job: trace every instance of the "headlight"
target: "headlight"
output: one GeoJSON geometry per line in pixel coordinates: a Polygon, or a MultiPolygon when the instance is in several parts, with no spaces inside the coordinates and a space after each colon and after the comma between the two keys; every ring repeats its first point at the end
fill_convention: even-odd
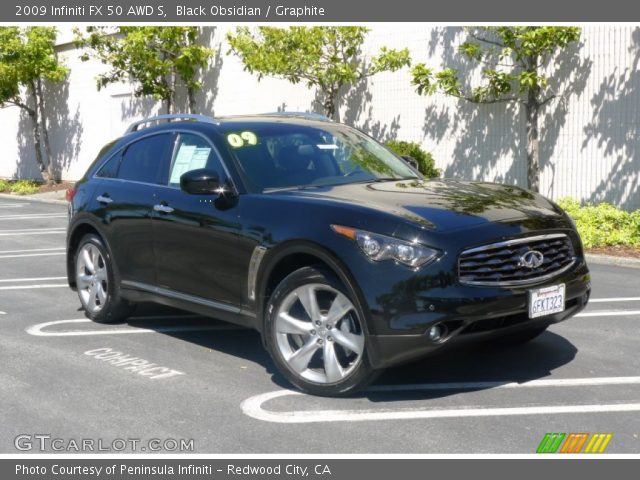
{"type": "Polygon", "coordinates": [[[439,251],[422,245],[416,242],[410,242],[386,236],[352,228],[338,225],[330,225],[335,232],[356,242],[364,254],[373,261],[381,261],[391,259],[410,267],[417,268],[433,261],[440,255],[439,251]]]}

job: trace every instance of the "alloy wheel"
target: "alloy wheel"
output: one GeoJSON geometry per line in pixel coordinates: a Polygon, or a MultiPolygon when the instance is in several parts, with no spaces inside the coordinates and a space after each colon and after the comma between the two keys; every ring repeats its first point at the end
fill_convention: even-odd
{"type": "Polygon", "coordinates": [[[304,285],[293,290],[282,301],[275,318],[276,340],[279,352],[291,370],[301,377],[309,381],[322,384],[339,382],[349,376],[362,361],[365,343],[365,337],[354,305],[343,293],[325,284],[315,283],[304,285]]]}
{"type": "Polygon", "coordinates": [[[85,308],[92,314],[99,312],[104,306],[107,300],[108,286],[108,276],[107,267],[103,256],[97,246],[90,243],[87,243],[82,247],[77,256],[76,273],[76,283],[80,297],[85,308]]]}

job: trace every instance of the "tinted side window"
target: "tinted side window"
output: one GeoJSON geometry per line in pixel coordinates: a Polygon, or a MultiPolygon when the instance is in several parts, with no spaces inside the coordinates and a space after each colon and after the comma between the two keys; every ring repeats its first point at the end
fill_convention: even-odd
{"type": "Polygon", "coordinates": [[[170,186],[178,187],[180,183],[180,177],[185,173],[192,170],[204,168],[215,170],[222,180],[224,177],[224,171],[222,165],[211,144],[206,140],[198,135],[184,133],[180,133],[177,137],[170,169],[168,180],[170,186]]]}
{"type": "Polygon", "coordinates": [[[117,178],[118,174],[118,170],[120,165],[121,154],[118,153],[109,159],[99,170],[96,175],[103,178],[117,178]]]}
{"type": "Polygon", "coordinates": [[[123,153],[118,174],[118,178],[126,180],[136,181],[150,183],[162,183],[162,168],[167,151],[170,135],[168,134],[160,134],[144,138],[129,145],[123,153]]]}

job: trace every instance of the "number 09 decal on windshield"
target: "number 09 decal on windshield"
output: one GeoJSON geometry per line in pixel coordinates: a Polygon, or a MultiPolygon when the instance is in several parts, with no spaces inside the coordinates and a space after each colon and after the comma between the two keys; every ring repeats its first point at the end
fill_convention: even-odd
{"type": "Polygon", "coordinates": [[[240,148],[244,146],[251,145],[249,146],[257,145],[258,139],[255,133],[249,131],[245,131],[240,133],[232,133],[227,135],[227,140],[233,148],[240,148]]]}

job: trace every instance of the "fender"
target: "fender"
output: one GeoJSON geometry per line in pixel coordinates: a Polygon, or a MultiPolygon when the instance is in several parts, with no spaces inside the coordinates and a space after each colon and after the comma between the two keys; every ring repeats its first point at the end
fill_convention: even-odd
{"type": "MultiPolygon", "coordinates": [[[[369,316],[367,305],[359,286],[348,269],[338,257],[330,250],[314,242],[296,239],[284,242],[267,251],[258,271],[257,278],[256,314],[258,319],[257,323],[261,332],[264,331],[264,310],[268,280],[277,265],[288,256],[296,254],[308,254],[316,257],[328,266],[331,270],[346,287],[351,295],[355,299],[358,308],[365,316],[369,316]]],[[[363,328],[368,329],[367,322],[362,322],[363,328]]]]}
{"type": "Polygon", "coordinates": [[[77,213],[73,221],[73,223],[68,226],[66,242],[66,258],[67,280],[70,287],[75,291],[76,287],[75,282],[74,259],[74,255],[72,255],[72,248],[71,241],[78,229],[85,226],[89,226],[95,230],[101,238],[108,251],[110,257],[113,258],[112,252],[110,246],[102,229],[101,223],[96,221],[92,215],[82,212],[84,213],[77,213]]]}

